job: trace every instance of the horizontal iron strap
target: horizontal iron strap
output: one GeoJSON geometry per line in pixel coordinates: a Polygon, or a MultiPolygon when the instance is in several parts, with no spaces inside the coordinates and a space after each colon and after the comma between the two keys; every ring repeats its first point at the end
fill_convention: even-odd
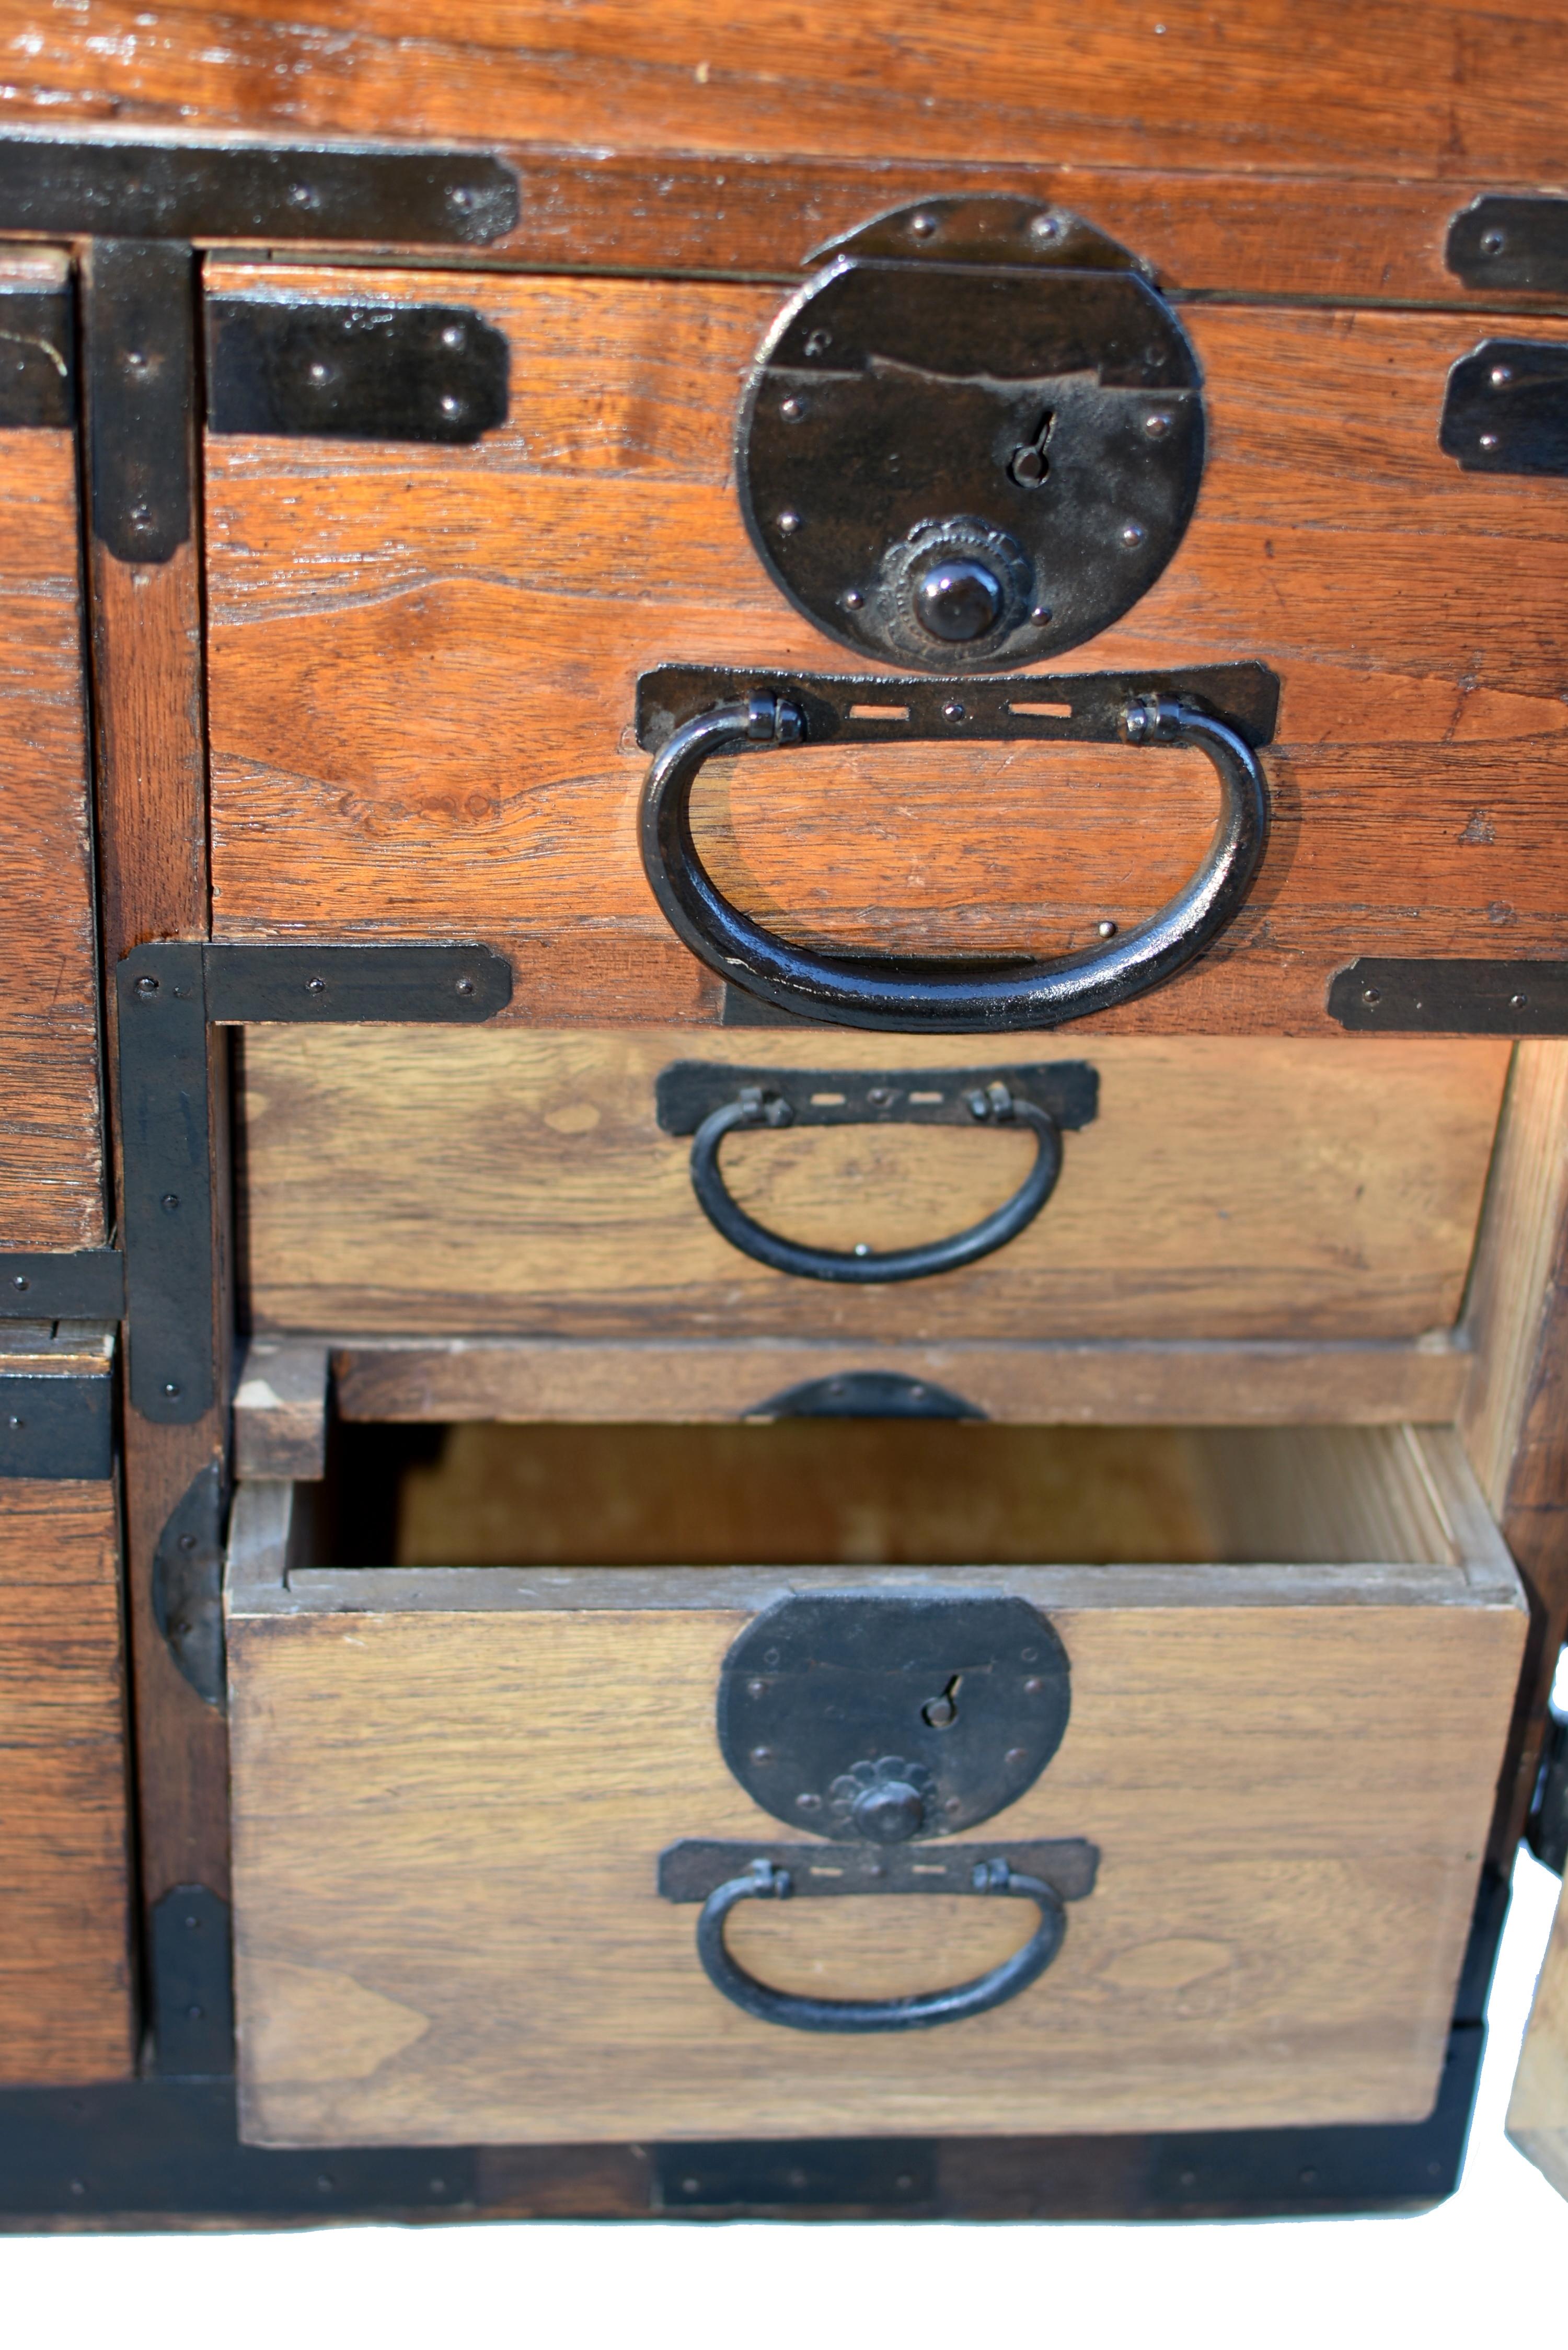
{"type": "Polygon", "coordinates": [[[1361,958],[1334,975],[1326,998],[1329,1014],[1347,1030],[1375,1033],[1532,1036],[1568,1036],[1568,961],[1528,960],[1361,958]]]}
{"type": "Polygon", "coordinates": [[[208,428],[216,434],[330,438],[419,443],[471,444],[506,421],[509,400],[509,348],[504,336],[473,310],[431,303],[316,302],[250,296],[208,298],[205,307],[208,428]]]}
{"type": "MultiPolygon", "coordinates": [[[[1280,682],[1263,663],[1245,661],[1179,670],[994,677],[933,678],[811,675],[784,671],[669,664],[641,675],[638,682],[637,734],[643,750],[659,751],[680,727],[707,711],[761,693],[784,697],[802,712],[808,744],[943,740],[1119,742],[1128,702],[1151,695],[1199,702],[1256,749],[1272,741],[1277,716],[1280,682]]],[[[766,743],[736,742],[736,753],[772,747],[766,743]]]]}
{"type": "Polygon", "coordinates": [[[228,239],[472,245],[489,244],[518,224],[520,203],[517,177],[496,155],[442,149],[319,143],[274,145],[239,140],[88,138],[13,132],[0,139],[0,229],[47,236],[105,236],[200,243],[228,239]]]}
{"type": "Polygon", "coordinates": [[[1043,1879],[1065,1901],[1086,1898],[1093,1890],[1100,1854],[1093,1843],[1082,1838],[950,1843],[941,1841],[890,1845],[815,1842],[745,1843],[737,1840],[687,1838],[668,1846],[659,1858],[659,1892],[672,1903],[698,1903],[761,1860],[790,1873],[794,1898],[973,1893],[976,1866],[999,1859],[1014,1873],[1043,1879]]]}
{"type": "Polygon", "coordinates": [[[874,1124],[977,1126],[970,1097],[995,1084],[1047,1112],[1059,1127],[1075,1130],[1093,1121],[1097,1110],[1098,1074],[1085,1062],[881,1071],[756,1067],[692,1061],[674,1064],[659,1073],[655,1094],[660,1130],[674,1136],[694,1133],[706,1118],[752,1087],[789,1104],[793,1126],[814,1127],[874,1124]]]}
{"type": "Polygon", "coordinates": [[[482,945],[431,943],[306,946],[277,943],[213,942],[203,948],[208,1020],[220,1024],[307,1023],[472,1024],[487,1020],[511,1002],[513,968],[504,957],[482,945]]]}

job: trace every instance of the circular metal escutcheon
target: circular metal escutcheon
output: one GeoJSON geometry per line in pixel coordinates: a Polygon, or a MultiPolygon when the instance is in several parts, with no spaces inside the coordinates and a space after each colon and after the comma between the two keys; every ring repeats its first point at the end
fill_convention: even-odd
{"type": "Polygon", "coordinates": [[[1198,361],[1177,317],[1130,255],[1074,216],[1019,198],[950,198],[902,208],[843,240],[772,324],[748,380],[737,434],[736,473],[742,512],[756,549],[782,590],[819,629],[858,653],[898,666],[946,671],[1012,669],[1058,655],[1110,626],[1154,584],[1174,555],[1194,506],[1203,466],[1204,421],[1198,361]]]}

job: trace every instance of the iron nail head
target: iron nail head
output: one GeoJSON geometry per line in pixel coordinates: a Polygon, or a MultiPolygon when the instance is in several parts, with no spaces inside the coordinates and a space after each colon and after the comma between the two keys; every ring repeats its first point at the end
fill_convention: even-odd
{"type": "Polygon", "coordinates": [[[786,508],[778,515],[777,525],[781,533],[787,536],[795,535],[802,528],[802,515],[794,508],[786,508]]]}

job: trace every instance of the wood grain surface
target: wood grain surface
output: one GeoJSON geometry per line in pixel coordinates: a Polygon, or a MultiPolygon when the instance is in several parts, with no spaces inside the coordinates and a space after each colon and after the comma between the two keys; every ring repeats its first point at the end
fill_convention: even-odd
{"type": "MultiPolygon", "coordinates": [[[[246,1033],[243,1074],[242,1246],[249,1313],[259,1329],[723,1336],[1391,1339],[1446,1327],[1458,1315],[1510,1053],[1497,1041],[1096,1040],[1085,1055],[1101,1076],[1098,1118],[1064,1140],[1064,1169],[1053,1199],[1021,1238],[969,1270],[916,1283],[857,1289],[779,1274],[734,1250],[707,1222],[691,1189],[688,1139],[659,1133],[654,1108],[658,1072],[682,1057],[773,1068],[976,1067],[1070,1056],[1060,1037],[911,1040],[832,1031],[431,1031],[272,1028],[246,1033]]],[[[856,1127],[736,1136],[724,1146],[725,1178],[747,1211],[791,1237],[837,1248],[901,1245],[962,1228],[1006,1199],[1033,1159],[1028,1135],[940,1128],[856,1127]]]]}
{"type": "Polygon", "coordinates": [[[63,109],[119,120],[230,123],[299,136],[313,130],[731,152],[1127,164],[1177,173],[1210,170],[1557,183],[1563,177],[1563,98],[1568,84],[1568,34],[1552,0],[1511,0],[1500,12],[1396,0],[1349,11],[1327,0],[1227,0],[1222,7],[1172,5],[1158,18],[1135,0],[1113,0],[1089,15],[1055,0],[1000,18],[959,16],[935,0],[872,0],[850,13],[794,0],[643,8],[631,0],[598,0],[566,10],[542,0],[317,0],[301,19],[264,0],[138,9],[128,0],[88,0],[62,13],[34,0],[8,0],[4,14],[6,97],[12,108],[57,121],[63,109]]]}
{"type": "MultiPolygon", "coordinates": [[[[449,1430],[434,1460],[410,1460],[397,1476],[394,1565],[400,1566],[735,1566],[1047,1565],[1243,1564],[1306,1558],[1331,1565],[1418,1565],[1450,1555],[1450,1526],[1407,1430],[1024,1429],[952,1423],[800,1419],[737,1428],[462,1426],[449,1430]]],[[[367,1463],[349,1472],[338,1508],[363,1506],[367,1463]]]]}
{"type": "MultiPolygon", "coordinates": [[[[730,478],[729,443],[744,368],[778,300],[771,287],[452,275],[442,293],[493,317],[516,352],[512,421],[472,451],[214,438],[208,445],[214,930],[226,937],[479,936],[514,956],[516,1021],[711,1020],[717,984],[663,927],[636,855],[634,819],[646,762],[629,732],[636,675],[661,660],[747,661],[832,671],[854,665],[784,604],[747,544],[730,478]]],[[[1329,975],[1354,953],[1555,955],[1568,950],[1562,805],[1568,733],[1555,613],[1568,492],[1557,482],[1466,475],[1436,445],[1445,373],[1478,336],[1462,316],[1203,306],[1187,314],[1207,375],[1212,449],[1194,522],[1169,570],[1127,617],[1061,669],[1264,659],[1284,680],[1279,744],[1267,754],[1276,822],[1260,882],[1220,944],[1179,981],[1083,1028],[1324,1031],[1329,975]]],[[[1050,952],[1088,944],[1103,918],[1127,925],[1167,900],[1199,859],[1215,816],[1213,777],[1198,754],[942,744],[715,762],[697,795],[697,829],[716,878],[750,911],[783,933],[830,948],[938,953],[1050,952]]],[[[428,273],[291,271],[289,291],[430,297],[428,273]]],[[[223,292],[282,280],[224,266],[210,281],[223,292]]],[[[1562,339],[1568,327],[1541,319],[1520,329],[1562,339]]]]}
{"type": "Polygon", "coordinates": [[[1500,1866],[1508,1866],[1533,1796],[1553,1679],[1568,1625],[1568,1042],[1533,1039],[1516,1045],[1461,1334],[1476,1366],[1460,1411],[1459,1426],[1485,1492],[1517,1562],[1531,1605],[1532,1626],[1490,1849],[1500,1866]]]}
{"type": "Polygon", "coordinates": [[[60,2085],[128,2077],[135,2068],[128,1906],[128,1803],[124,1679],[119,1612],[117,1495],[111,1483],[0,1481],[0,2083],[60,2085]]]}
{"type": "MultiPolygon", "coordinates": [[[[948,1388],[994,1421],[1044,1425],[1312,1425],[1451,1422],[1463,1399],[1474,1361],[1462,1343],[1428,1335],[1410,1342],[1258,1341],[897,1342],[798,1339],[727,1340],[371,1337],[330,1345],[334,1405],[340,1419],[369,1422],[545,1421],[697,1422],[749,1417],[797,1386],[872,1369],[948,1388]]],[[[295,1461],[261,1473],[300,1475],[306,1471],[295,1461]]],[[[290,1443],[286,1410],[280,1442],[290,1443]]]]}
{"type": "Polygon", "coordinates": [[[1568,1894],[1560,1899],[1539,1981],[1508,2111],[1508,2137],[1564,2197],[1568,2197],[1568,1894]]]}
{"type": "MultiPolygon", "coordinates": [[[[0,1247],[67,1251],[102,1244],[106,1240],[83,614],[74,437],[67,430],[0,430],[0,505],[6,518],[0,546],[0,897],[5,913],[5,984],[0,992],[0,1247]]],[[[64,255],[19,246],[0,252],[0,286],[50,291],[67,279],[64,255]]]]}
{"type": "MultiPolygon", "coordinates": [[[[721,1659],[754,1609],[803,1578],[774,1571],[292,1573],[237,1521],[229,1588],[243,2134],[263,2143],[540,2141],[806,2134],[1247,2126],[1419,2117],[1428,2110],[1443,2050],[1524,1624],[1502,1552],[1461,1495],[1453,1446],[1432,1443],[1407,1508],[1386,1489],[1386,1530],[1428,1565],[898,1569],[897,1587],[1020,1589],[1052,1617],[1073,1659],[1074,1718],[1045,1776],[1003,1816],[1008,1835],[1087,1835],[1104,1852],[1097,1890],[1072,1908],[1064,1950],[1035,1990],[983,2019],[902,2040],[814,2040],[742,2017],[708,1987],[691,1947],[694,1913],[657,1899],[657,1853],[678,1835],[774,1833],[721,1762],[711,1711],[721,1659]],[[1449,1509],[1452,1564],[1432,1542],[1434,1494],[1449,1509]]],[[[736,1954],[780,1985],[844,1997],[909,1991],[993,1963],[1018,1939],[1019,1923],[972,1904],[795,1904],[734,1929],[736,1954]]],[[[1354,1480],[1336,1499],[1337,1538],[1355,1555],[1354,1480]]],[[[1286,1475],[1283,1503],[1312,1532],[1286,1475]]]]}

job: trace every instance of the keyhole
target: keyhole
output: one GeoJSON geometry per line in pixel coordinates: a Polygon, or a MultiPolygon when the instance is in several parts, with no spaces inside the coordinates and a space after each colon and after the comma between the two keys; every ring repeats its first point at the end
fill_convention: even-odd
{"type": "Polygon", "coordinates": [[[958,1712],[957,1697],[961,1678],[958,1673],[950,1679],[940,1695],[931,1700],[921,1709],[922,1720],[930,1727],[940,1731],[950,1727],[956,1721],[958,1712]]]}
{"type": "Polygon", "coordinates": [[[1055,421],[1054,411],[1045,411],[1032,441],[1015,449],[1008,467],[1012,478],[1021,485],[1029,488],[1040,486],[1048,474],[1049,463],[1045,452],[1055,421]]]}

